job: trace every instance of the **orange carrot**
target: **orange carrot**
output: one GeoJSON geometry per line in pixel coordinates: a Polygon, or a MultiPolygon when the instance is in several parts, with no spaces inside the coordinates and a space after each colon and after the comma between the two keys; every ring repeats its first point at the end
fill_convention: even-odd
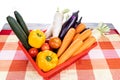
{"type": "Polygon", "coordinates": [[[88,29],[86,30],[80,34],[76,34],[73,40],[78,39],[84,40],[83,41],[89,37],[92,33],[91,29],[88,29]]]}
{"type": "Polygon", "coordinates": [[[76,33],[73,39],[73,41],[77,39],[80,35],[80,33],[76,33]]]}
{"type": "Polygon", "coordinates": [[[97,42],[96,41],[95,37],[91,36],[89,37],[84,41],[82,47],[81,45],[80,49],[79,49],[72,55],[74,56],[80,53],[86,49],[93,45],[93,43],[97,42]]]}
{"type": "Polygon", "coordinates": [[[61,56],[61,55],[70,44],[71,43],[73,38],[75,34],[75,29],[74,28],[70,28],[68,32],[67,32],[65,36],[59,49],[58,50],[57,55],[58,57],[61,56]]]}
{"type": "Polygon", "coordinates": [[[75,31],[76,29],[76,33],[80,33],[81,32],[86,28],[85,24],[81,23],[76,27],[75,31]]]}
{"type": "Polygon", "coordinates": [[[83,41],[79,39],[76,39],[76,40],[72,42],[70,46],[66,49],[64,53],[60,56],[58,64],[60,64],[64,62],[70,58],[82,45],[83,43],[83,41]]]}

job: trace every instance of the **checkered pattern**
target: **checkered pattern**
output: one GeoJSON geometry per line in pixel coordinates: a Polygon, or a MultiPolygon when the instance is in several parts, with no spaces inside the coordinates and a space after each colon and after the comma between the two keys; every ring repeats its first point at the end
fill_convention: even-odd
{"type": "MultiPolygon", "coordinates": [[[[80,59],[75,63],[63,70],[59,73],[52,77],[51,76],[51,80],[120,80],[120,36],[116,31],[115,29],[111,29],[111,31],[110,33],[103,36],[101,38],[98,42],[98,44],[96,47],[89,51],[88,55],[85,56],[80,59]]],[[[23,52],[18,45],[18,40],[17,38],[11,30],[2,30],[0,33],[0,80],[44,80],[42,76],[39,75],[27,58],[23,52]]]]}

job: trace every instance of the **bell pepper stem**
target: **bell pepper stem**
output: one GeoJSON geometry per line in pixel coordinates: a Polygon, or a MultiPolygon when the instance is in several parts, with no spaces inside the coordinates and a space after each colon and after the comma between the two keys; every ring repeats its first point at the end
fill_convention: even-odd
{"type": "Polygon", "coordinates": [[[46,60],[50,62],[52,59],[52,57],[50,56],[46,56],[46,60]]]}
{"type": "Polygon", "coordinates": [[[37,36],[41,37],[42,36],[38,33],[37,32],[37,36]]]}

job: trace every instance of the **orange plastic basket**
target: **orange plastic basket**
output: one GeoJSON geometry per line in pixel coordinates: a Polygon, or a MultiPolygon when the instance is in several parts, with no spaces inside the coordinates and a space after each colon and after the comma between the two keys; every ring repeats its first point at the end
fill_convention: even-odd
{"type": "Polygon", "coordinates": [[[37,71],[41,76],[44,76],[42,77],[48,79],[53,76],[57,73],[58,73],[73,63],[82,57],[88,54],[89,50],[90,50],[96,46],[97,44],[97,42],[92,45],[92,46],[81,53],[69,59],[65,62],[57,66],[53,69],[47,72],[43,72],[37,65],[30,55],[29,54],[28,52],[21,43],[22,42],[18,42],[18,43],[20,47],[23,51],[25,55],[26,55],[28,59],[32,64],[37,71]]]}

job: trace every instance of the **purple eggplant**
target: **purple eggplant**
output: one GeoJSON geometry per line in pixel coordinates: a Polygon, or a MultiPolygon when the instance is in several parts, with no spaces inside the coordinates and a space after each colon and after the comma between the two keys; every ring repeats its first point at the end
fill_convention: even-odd
{"type": "Polygon", "coordinates": [[[72,14],[72,15],[62,26],[61,33],[60,31],[59,37],[62,41],[67,32],[70,28],[75,27],[78,17],[78,15],[79,11],[75,12],[72,14]]]}

